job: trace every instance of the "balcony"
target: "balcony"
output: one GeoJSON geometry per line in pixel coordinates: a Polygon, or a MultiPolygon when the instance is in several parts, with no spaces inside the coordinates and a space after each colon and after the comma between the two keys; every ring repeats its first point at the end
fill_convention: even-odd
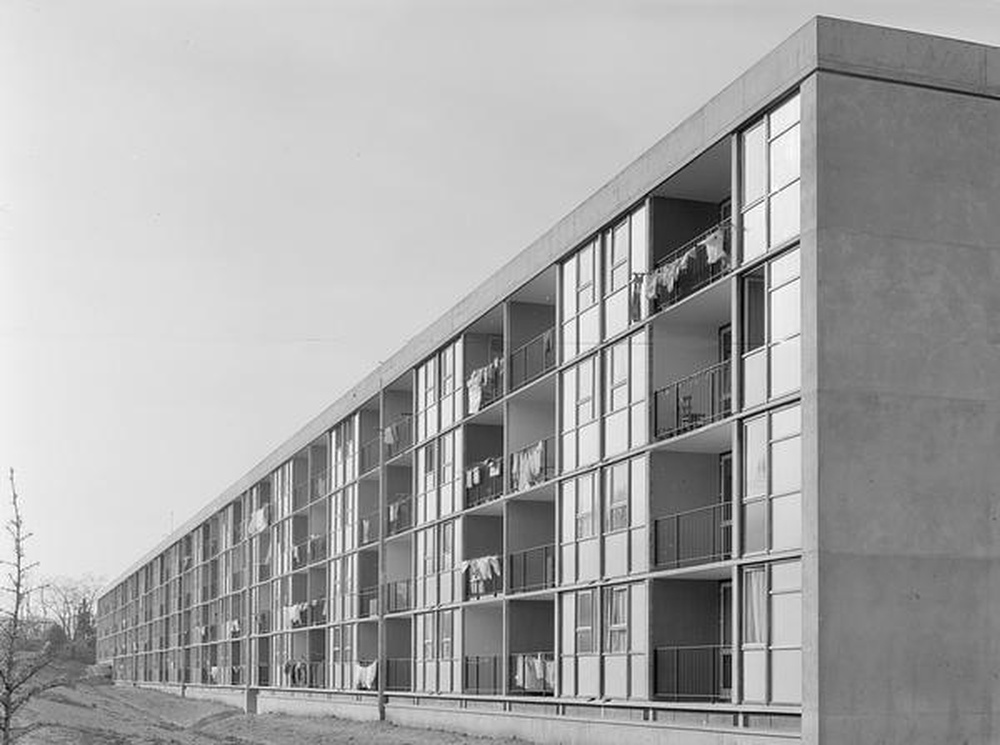
{"type": "Polygon", "coordinates": [[[532,591],[551,588],[555,585],[555,546],[550,544],[525,550],[508,555],[508,563],[509,589],[511,593],[532,591]]]}
{"type": "Polygon", "coordinates": [[[381,437],[377,436],[361,445],[359,452],[360,474],[364,474],[378,467],[380,461],[381,437]]]}
{"type": "Polygon", "coordinates": [[[378,600],[379,590],[378,586],[370,586],[361,589],[358,594],[359,602],[359,618],[367,618],[373,616],[377,616],[379,612],[378,605],[378,600]]]}
{"type": "Polygon", "coordinates": [[[655,435],[657,439],[666,439],[720,420],[731,414],[731,366],[729,360],[725,360],[670,384],[654,392],[655,435]]]}
{"type": "Polygon", "coordinates": [[[650,301],[652,312],[657,312],[677,303],[728,274],[732,266],[732,233],[731,222],[727,219],[687,242],[660,261],[652,270],[641,276],[642,280],[641,290],[645,298],[650,301]]]}
{"type": "Polygon", "coordinates": [[[536,379],[555,367],[556,362],[555,347],[555,328],[550,328],[535,337],[512,352],[510,356],[510,382],[512,391],[536,379]]]}
{"type": "Polygon", "coordinates": [[[654,696],[662,700],[677,701],[727,701],[731,699],[732,649],[729,645],[702,645],[698,646],[673,646],[656,648],[654,655],[654,696]]]}
{"type": "Polygon", "coordinates": [[[389,582],[386,587],[386,611],[390,613],[399,612],[410,610],[413,606],[413,590],[412,580],[408,579],[389,582]]]}
{"type": "Polygon", "coordinates": [[[385,459],[390,459],[403,452],[411,446],[413,441],[413,418],[411,414],[403,414],[384,428],[382,435],[385,447],[385,459]]]}
{"type": "Polygon", "coordinates": [[[548,437],[511,454],[510,459],[511,487],[512,491],[522,491],[552,479],[555,475],[555,454],[556,450],[554,437],[548,437]]]}
{"type": "Polygon", "coordinates": [[[412,496],[408,495],[397,495],[395,499],[388,504],[387,527],[387,536],[395,535],[409,529],[412,525],[412,496]]]}
{"type": "Polygon", "coordinates": [[[556,672],[554,654],[550,651],[514,654],[509,656],[509,693],[513,695],[554,695],[555,679],[556,672]]]}
{"type": "Polygon", "coordinates": [[[488,695],[495,695],[501,693],[502,667],[502,657],[497,655],[490,656],[467,656],[463,658],[463,688],[465,693],[488,695]]]}
{"type": "Polygon", "coordinates": [[[503,371],[503,359],[495,358],[487,364],[472,371],[466,379],[466,396],[467,410],[470,415],[477,413],[485,407],[498,400],[504,395],[503,371]]]}
{"type": "Polygon", "coordinates": [[[499,556],[493,555],[489,556],[482,556],[462,561],[462,569],[465,575],[465,596],[467,600],[497,595],[503,593],[503,574],[499,556]]]}
{"type": "Polygon", "coordinates": [[[732,506],[730,502],[721,502],[655,519],[654,525],[654,563],[657,568],[667,569],[725,560],[732,557],[732,506]]]}
{"type": "Polygon", "coordinates": [[[363,546],[378,541],[379,537],[379,511],[375,510],[360,517],[358,524],[358,545],[363,546]]]}
{"type": "Polygon", "coordinates": [[[412,690],[412,668],[413,662],[411,658],[386,658],[386,669],[385,688],[389,691],[408,691],[412,690]]]}
{"type": "Polygon", "coordinates": [[[471,507],[491,501],[501,496],[504,490],[503,467],[503,458],[490,458],[468,467],[465,472],[465,501],[466,507],[471,507]]]}

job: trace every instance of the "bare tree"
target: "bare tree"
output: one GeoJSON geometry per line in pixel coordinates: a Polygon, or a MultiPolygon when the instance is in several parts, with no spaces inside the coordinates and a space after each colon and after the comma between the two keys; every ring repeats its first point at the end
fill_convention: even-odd
{"type": "Polygon", "coordinates": [[[102,582],[90,574],[79,578],[58,577],[50,580],[39,587],[39,601],[45,617],[61,628],[68,643],[71,657],[86,660],[89,640],[85,638],[91,629],[79,629],[81,620],[92,624],[93,611],[102,582]]]}
{"type": "Polygon", "coordinates": [[[24,527],[13,472],[10,468],[10,479],[12,514],[5,527],[12,542],[13,558],[0,561],[8,569],[5,583],[0,589],[6,596],[6,601],[0,611],[0,744],[8,745],[13,741],[12,723],[15,713],[36,694],[61,684],[61,678],[41,675],[54,659],[48,645],[40,645],[38,621],[30,617],[28,611],[31,597],[38,589],[31,584],[30,573],[38,565],[27,560],[25,546],[31,535],[24,527]]]}

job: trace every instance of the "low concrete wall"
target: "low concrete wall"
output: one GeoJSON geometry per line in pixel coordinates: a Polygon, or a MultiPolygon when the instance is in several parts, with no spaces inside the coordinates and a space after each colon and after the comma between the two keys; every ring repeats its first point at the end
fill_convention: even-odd
{"type": "Polygon", "coordinates": [[[324,715],[362,721],[378,721],[380,717],[376,698],[364,696],[353,697],[301,691],[282,691],[258,690],[256,703],[257,713],[282,713],[315,716],[324,715]]]}
{"type": "Polygon", "coordinates": [[[183,694],[180,687],[173,688],[169,692],[182,695],[189,698],[216,702],[236,707],[245,710],[246,698],[246,688],[229,688],[214,686],[203,686],[187,684],[183,689],[183,694]]]}
{"type": "Polygon", "coordinates": [[[614,721],[565,717],[547,717],[491,711],[480,711],[432,706],[411,706],[396,704],[386,706],[386,720],[397,725],[464,732],[470,734],[500,737],[517,737],[530,742],[558,744],[569,743],[576,745],[605,745],[610,742],[626,742],[630,745],[798,745],[802,740],[797,733],[760,734],[729,729],[698,729],[643,722],[614,721]]]}

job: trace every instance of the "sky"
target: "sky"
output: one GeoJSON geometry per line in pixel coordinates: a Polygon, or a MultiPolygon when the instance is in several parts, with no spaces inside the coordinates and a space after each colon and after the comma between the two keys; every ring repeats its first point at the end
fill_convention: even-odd
{"type": "Polygon", "coordinates": [[[92,575],[112,579],[666,133],[818,12],[1000,45],[1000,0],[731,1],[715,0],[377,0],[306,2],[298,0],[5,0],[0,7],[0,469],[14,468],[31,539],[29,554],[46,576],[92,575]]]}

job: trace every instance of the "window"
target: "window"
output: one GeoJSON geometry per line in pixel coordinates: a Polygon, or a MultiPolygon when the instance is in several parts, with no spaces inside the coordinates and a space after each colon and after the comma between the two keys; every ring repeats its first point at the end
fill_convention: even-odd
{"type": "Polygon", "coordinates": [[[570,470],[596,462],[599,458],[599,410],[597,392],[598,375],[597,356],[592,356],[564,372],[562,376],[563,391],[562,438],[563,471],[570,470]]]}
{"type": "Polygon", "coordinates": [[[596,471],[575,479],[576,490],[575,538],[579,539],[593,537],[596,533],[596,471]]]}
{"type": "Polygon", "coordinates": [[[743,321],[744,343],[743,366],[743,406],[754,406],[795,391],[800,387],[801,372],[800,349],[801,313],[800,280],[800,251],[796,248],[785,253],[750,273],[743,279],[743,321]]]}
{"type": "Polygon", "coordinates": [[[438,515],[437,473],[438,474],[437,442],[432,440],[417,448],[416,455],[416,523],[422,523],[436,519],[438,515]]]}
{"type": "Polygon", "coordinates": [[[771,551],[793,550],[801,547],[801,407],[797,404],[782,408],[747,421],[743,424],[743,555],[771,551]]]}
{"type": "Polygon", "coordinates": [[[794,238],[799,233],[800,205],[800,98],[797,94],[742,133],[740,142],[741,160],[741,197],[743,212],[743,260],[752,259],[794,238]]]}
{"type": "Polygon", "coordinates": [[[571,359],[595,346],[600,341],[600,321],[598,299],[598,283],[599,275],[597,271],[599,248],[599,242],[595,240],[582,248],[562,265],[562,328],[563,360],[571,359]]]}
{"type": "Polygon", "coordinates": [[[596,652],[594,643],[595,615],[594,590],[576,592],[576,628],[575,637],[577,654],[588,654],[596,652]]]}
{"type": "Polygon", "coordinates": [[[604,337],[608,338],[625,330],[631,322],[638,320],[643,316],[638,283],[647,268],[647,210],[643,205],[604,233],[604,323],[604,337]]]}
{"type": "Polygon", "coordinates": [[[428,360],[417,369],[416,409],[416,436],[419,443],[438,432],[438,376],[437,357],[428,360]]]}
{"type": "Polygon", "coordinates": [[[456,341],[443,349],[439,356],[440,390],[440,427],[444,429],[459,421],[462,416],[462,402],[463,398],[461,381],[462,357],[460,342],[456,341]]]}
{"type": "Polygon", "coordinates": [[[454,615],[454,610],[439,611],[438,618],[438,655],[439,659],[446,660],[452,659],[454,615]]]}
{"type": "Polygon", "coordinates": [[[439,511],[442,516],[450,514],[460,508],[462,492],[461,445],[461,429],[457,428],[441,436],[438,441],[439,463],[439,511]]]}
{"type": "Polygon", "coordinates": [[[800,703],[802,679],[801,660],[802,614],[801,605],[801,562],[797,560],[750,567],[743,571],[743,657],[744,701],[791,704],[800,703]]]}
{"type": "Polygon", "coordinates": [[[332,431],[334,468],[334,487],[338,488],[356,479],[357,475],[357,416],[353,415],[337,425],[332,431]]]}
{"type": "Polygon", "coordinates": [[[618,342],[604,351],[605,375],[605,392],[604,447],[605,455],[614,455],[646,443],[647,436],[647,420],[645,403],[647,383],[647,336],[645,331],[618,342]]]}
{"type": "Polygon", "coordinates": [[[423,634],[422,641],[424,659],[435,659],[435,613],[428,613],[423,616],[423,634]]]}
{"type": "Polygon", "coordinates": [[[622,653],[628,651],[628,624],[629,590],[627,586],[611,588],[604,591],[605,607],[605,638],[604,647],[606,652],[613,653],[622,653]]]}
{"type": "Polygon", "coordinates": [[[604,528],[605,532],[611,532],[628,528],[629,524],[629,462],[626,461],[605,469],[605,489],[604,493],[605,503],[604,517],[605,521],[604,528]]]}

